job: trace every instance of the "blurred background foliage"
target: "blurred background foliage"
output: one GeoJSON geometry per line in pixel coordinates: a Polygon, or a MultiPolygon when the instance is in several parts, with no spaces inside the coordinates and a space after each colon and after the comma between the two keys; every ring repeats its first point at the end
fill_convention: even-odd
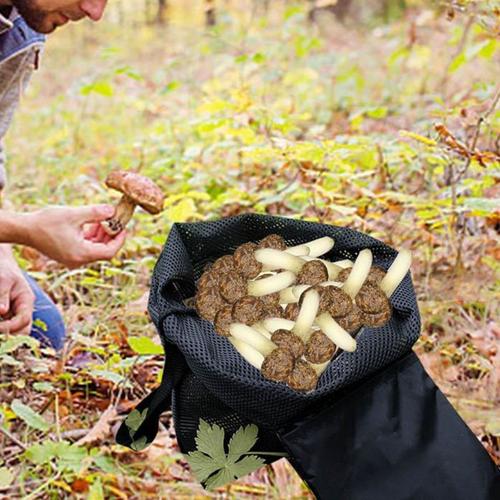
{"type": "MultiPolygon", "coordinates": [[[[18,249],[19,260],[62,306],[70,337],[62,358],[24,339],[0,338],[0,493],[13,498],[180,498],[203,495],[177,449],[169,413],[165,415],[160,438],[152,448],[136,455],[113,444],[112,433],[121,417],[159,381],[162,363],[157,336],[145,312],[149,277],[172,223],[212,219],[251,211],[306,219],[358,229],[395,246],[414,251],[413,277],[423,318],[423,332],[416,349],[427,369],[496,461],[500,461],[498,275],[500,113],[498,109],[500,7],[497,1],[350,0],[326,1],[112,1],[102,23],[69,26],[49,38],[40,70],[35,74],[7,141],[10,180],[9,197],[17,210],[32,210],[50,204],[105,203],[116,199],[102,184],[107,173],[114,168],[134,169],[154,178],[167,193],[166,210],[157,217],[137,213],[125,248],[115,261],[68,272],[28,248],[18,249]]],[[[311,496],[291,467],[282,460],[220,490],[230,498],[306,498],[311,496]]]]}

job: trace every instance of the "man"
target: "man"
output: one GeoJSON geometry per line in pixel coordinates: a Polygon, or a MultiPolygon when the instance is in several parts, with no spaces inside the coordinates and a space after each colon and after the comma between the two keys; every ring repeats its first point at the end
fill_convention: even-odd
{"type": "MultiPolygon", "coordinates": [[[[28,214],[13,213],[2,210],[0,205],[0,333],[22,334],[29,333],[57,349],[62,347],[65,334],[62,319],[55,305],[33,280],[21,271],[12,254],[10,244],[28,245],[69,267],[77,267],[100,259],[111,259],[123,245],[126,235],[122,233],[112,240],[100,227],[100,222],[110,217],[115,209],[109,206],[95,206],[75,208],[55,207],[28,214]]],[[[97,22],[102,16],[108,0],[0,0],[0,198],[6,183],[5,157],[1,144],[23,89],[33,70],[37,68],[39,55],[44,43],[44,35],[71,21],[76,21],[87,17],[97,22]]]]}

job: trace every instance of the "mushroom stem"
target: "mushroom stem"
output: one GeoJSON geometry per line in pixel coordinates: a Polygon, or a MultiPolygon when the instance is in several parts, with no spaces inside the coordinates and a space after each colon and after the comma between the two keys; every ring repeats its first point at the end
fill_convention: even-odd
{"type": "Polygon", "coordinates": [[[312,326],[316,317],[320,303],[320,298],[318,293],[315,289],[311,289],[306,292],[296,321],[292,331],[304,341],[307,341],[310,335],[312,326]]]}
{"type": "Polygon", "coordinates": [[[319,364],[310,363],[310,365],[316,372],[319,378],[319,376],[325,371],[328,366],[330,362],[331,361],[329,361],[319,364]]]}
{"type": "Polygon", "coordinates": [[[325,287],[329,286],[333,286],[338,288],[342,288],[343,284],[342,282],[334,281],[326,281],[321,283],[320,282],[320,286],[325,287]]]}
{"type": "Polygon", "coordinates": [[[346,351],[352,352],[355,351],[357,345],[356,340],[333,319],[329,313],[321,313],[316,319],[316,323],[327,337],[340,348],[346,351]]]}
{"type": "Polygon", "coordinates": [[[255,251],[255,259],[269,268],[276,269],[283,269],[297,273],[299,272],[304,264],[304,260],[299,257],[290,254],[284,251],[268,248],[263,248],[255,251]]]}
{"type": "Polygon", "coordinates": [[[344,259],[342,260],[341,260],[333,262],[333,264],[344,269],[353,267],[353,261],[352,261],[348,259],[344,259]]]}
{"type": "Polygon", "coordinates": [[[277,330],[281,329],[288,330],[292,330],[295,324],[293,321],[282,318],[269,318],[264,320],[263,321],[264,327],[273,334],[277,330]]]}
{"type": "Polygon", "coordinates": [[[411,263],[411,254],[407,249],[402,249],[398,254],[391,266],[389,268],[386,274],[380,283],[380,287],[387,297],[390,297],[404,278],[410,267],[411,263]]]}
{"type": "Polygon", "coordinates": [[[295,303],[298,302],[302,294],[303,293],[310,288],[312,288],[308,285],[297,285],[292,287],[292,291],[295,298],[296,299],[291,302],[295,303]]]}
{"type": "Polygon", "coordinates": [[[260,370],[262,366],[264,360],[264,356],[259,352],[251,346],[245,342],[240,340],[233,337],[228,339],[235,348],[244,359],[249,363],[256,368],[260,370]]]}
{"type": "Polygon", "coordinates": [[[251,281],[248,282],[248,295],[259,297],[281,291],[293,284],[296,278],[296,275],[289,271],[285,271],[263,279],[251,281]]]}
{"type": "Polygon", "coordinates": [[[317,257],[323,255],[331,250],[334,245],[334,240],[330,237],[322,237],[306,243],[292,247],[290,247],[285,251],[293,255],[300,256],[304,256],[317,257]]]}
{"type": "Polygon", "coordinates": [[[298,300],[294,293],[294,286],[292,286],[280,291],[280,304],[285,304],[294,303],[298,301],[298,300]]]}
{"type": "Polygon", "coordinates": [[[271,334],[264,326],[262,321],[260,321],[252,325],[253,330],[254,329],[263,335],[268,339],[270,340],[271,338],[271,334]]]}
{"type": "Polygon", "coordinates": [[[372,252],[368,249],[364,249],[358,254],[351,271],[342,289],[353,299],[354,299],[364,283],[369,274],[372,262],[372,252]]]}
{"type": "Polygon", "coordinates": [[[101,225],[106,233],[111,236],[115,236],[123,230],[132,217],[135,210],[136,204],[130,197],[124,194],[121,198],[120,201],[115,210],[115,214],[110,218],[102,222],[101,225]]]}
{"type": "Polygon", "coordinates": [[[287,248],[286,251],[288,253],[295,256],[306,256],[310,254],[310,250],[308,246],[304,244],[293,247],[287,248]]]}
{"type": "Polygon", "coordinates": [[[233,337],[248,344],[264,356],[266,356],[272,352],[277,346],[262,334],[253,328],[241,323],[234,323],[230,325],[229,330],[233,337]]]}

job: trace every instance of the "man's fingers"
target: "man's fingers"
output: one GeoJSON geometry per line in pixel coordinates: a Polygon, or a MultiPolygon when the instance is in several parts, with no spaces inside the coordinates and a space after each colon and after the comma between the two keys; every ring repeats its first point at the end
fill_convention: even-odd
{"type": "Polygon", "coordinates": [[[115,212],[115,208],[110,205],[94,205],[90,206],[75,208],[74,212],[77,219],[82,225],[85,224],[95,222],[100,222],[105,220],[113,216],[115,212]]]}
{"type": "Polygon", "coordinates": [[[115,256],[124,244],[127,235],[125,230],[123,231],[107,243],[84,241],[85,248],[87,257],[89,262],[100,260],[109,260],[115,256]]]}
{"type": "Polygon", "coordinates": [[[32,317],[33,313],[33,308],[26,305],[16,310],[16,315],[11,319],[0,323],[0,332],[5,333],[18,333],[31,330],[32,317]]]}
{"type": "Polygon", "coordinates": [[[8,278],[2,279],[0,276],[0,315],[5,315],[9,312],[10,308],[10,298],[11,290],[13,285],[12,281],[8,278]]]}
{"type": "Polygon", "coordinates": [[[100,227],[100,223],[93,223],[88,225],[87,224],[83,231],[84,238],[89,240],[93,240],[98,232],[100,227]]]}

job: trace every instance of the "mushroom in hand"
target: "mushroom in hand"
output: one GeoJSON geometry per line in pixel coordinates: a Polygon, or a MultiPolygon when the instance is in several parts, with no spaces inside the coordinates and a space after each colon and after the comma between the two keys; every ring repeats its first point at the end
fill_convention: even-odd
{"type": "Polygon", "coordinates": [[[132,216],[136,206],[139,205],[151,214],[157,214],[162,211],[164,202],[164,194],[154,182],[147,178],[134,172],[120,171],[112,171],[107,177],[105,181],[106,186],[124,194],[116,208],[114,216],[100,224],[108,235],[114,236],[122,231],[126,226],[132,216]]]}

